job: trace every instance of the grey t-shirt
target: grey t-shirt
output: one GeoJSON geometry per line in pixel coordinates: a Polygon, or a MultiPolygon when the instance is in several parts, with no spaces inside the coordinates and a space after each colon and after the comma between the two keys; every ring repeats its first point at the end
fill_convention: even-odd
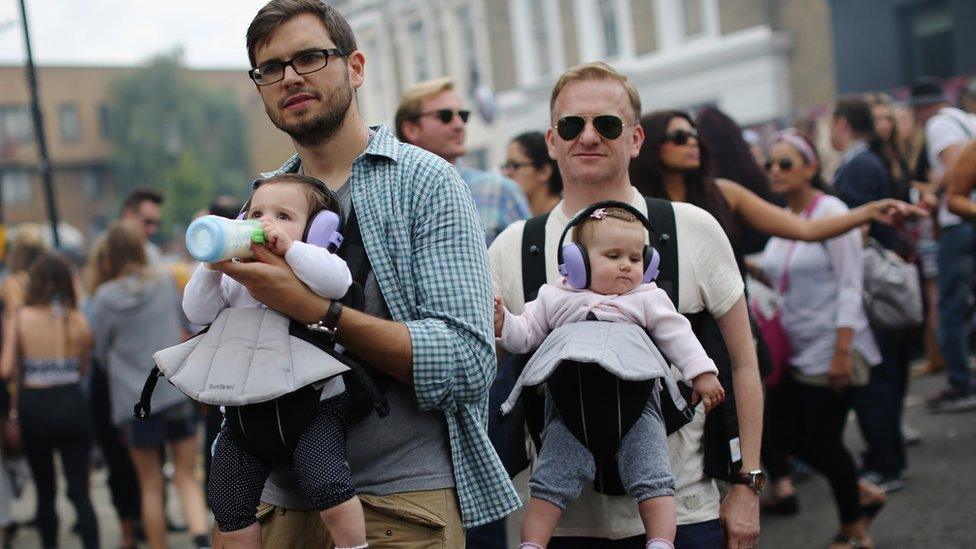
{"type": "MultiPolygon", "coordinates": [[[[444,415],[435,411],[420,412],[412,386],[393,380],[385,393],[390,407],[389,416],[379,419],[375,413],[349,426],[347,444],[348,457],[357,492],[372,495],[383,495],[400,492],[441,489],[455,487],[447,426],[444,415]]],[[[274,467],[262,493],[262,501],[290,509],[310,509],[311,505],[298,487],[297,478],[289,466],[280,465],[274,467]]],[[[365,286],[365,313],[388,320],[390,315],[374,274],[370,271],[365,286]]],[[[352,211],[350,187],[348,182],[336,191],[344,212],[352,211]]]]}

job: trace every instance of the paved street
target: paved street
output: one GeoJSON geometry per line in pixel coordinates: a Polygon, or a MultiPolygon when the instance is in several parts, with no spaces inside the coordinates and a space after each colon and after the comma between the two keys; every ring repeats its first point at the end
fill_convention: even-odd
{"type": "MultiPolygon", "coordinates": [[[[877,518],[872,530],[878,549],[976,548],[976,458],[976,412],[933,416],[924,409],[923,397],[939,390],[944,382],[942,377],[913,378],[907,409],[908,422],[923,433],[923,443],[909,449],[910,477],[904,489],[890,495],[889,504],[877,518]]],[[[827,485],[821,478],[814,477],[798,485],[802,513],[796,518],[764,517],[761,547],[779,549],[817,549],[825,547],[836,528],[837,519],[827,485]]],[[[118,530],[106,487],[104,471],[95,475],[94,492],[104,547],[118,547],[118,530]]],[[[73,512],[65,497],[62,483],[58,505],[62,523],[62,547],[71,548],[80,547],[78,539],[67,531],[74,521],[73,512]]],[[[25,529],[16,537],[14,548],[39,548],[38,537],[33,529],[25,529]]],[[[33,496],[29,493],[14,505],[15,517],[25,521],[31,514],[33,496]]],[[[860,448],[861,440],[852,421],[847,436],[852,448],[860,448]]],[[[187,536],[172,535],[171,547],[188,547],[187,536]]],[[[172,508],[169,516],[179,518],[178,509],[172,508]]],[[[176,505],[176,497],[170,497],[171,506],[176,505]]]]}

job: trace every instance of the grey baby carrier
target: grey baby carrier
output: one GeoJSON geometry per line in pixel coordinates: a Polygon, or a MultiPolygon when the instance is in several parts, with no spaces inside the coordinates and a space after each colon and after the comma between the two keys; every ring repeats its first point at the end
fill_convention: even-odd
{"type": "MultiPolygon", "coordinates": [[[[342,374],[347,397],[347,420],[360,420],[375,411],[380,418],[388,415],[390,409],[384,395],[389,377],[365,366],[352,353],[336,351],[333,337],[326,333],[312,330],[269,309],[224,309],[210,326],[182,344],[159,352],[153,357],[156,364],[146,381],[140,400],[134,407],[135,418],[144,419],[149,415],[151,396],[160,375],[165,375],[170,382],[193,399],[204,403],[223,406],[228,428],[243,449],[266,461],[289,460],[299,437],[317,413],[323,386],[330,377],[342,374]],[[181,375],[184,364],[193,359],[195,365],[181,375]]],[[[342,243],[336,254],[345,259],[354,280],[342,302],[344,306],[362,310],[365,304],[363,287],[370,269],[355,214],[351,213],[344,226],[342,243]]]]}
{"type": "Polygon", "coordinates": [[[641,326],[625,323],[597,321],[591,312],[587,320],[564,325],[552,331],[528,361],[507,401],[501,407],[502,414],[507,414],[516,406],[523,388],[537,387],[544,384],[560,417],[567,428],[593,455],[596,466],[594,485],[597,491],[609,494],[624,494],[624,489],[618,473],[616,456],[620,443],[643,412],[648,400],[661,382],[667,388],[663,394],[671,396],[673,408],[690,411],[671,376],[668,363],[641,326]]]}

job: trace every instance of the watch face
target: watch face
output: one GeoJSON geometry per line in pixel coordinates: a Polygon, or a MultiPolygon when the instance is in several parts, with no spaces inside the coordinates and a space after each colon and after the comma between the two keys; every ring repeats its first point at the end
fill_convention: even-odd
{"type": "Polygon", "coordinates": [[[766,475],[761,471],[752,474],[753,480],[754,488],[757,492],[761,492],[765,491],[766,487],[766,475]]]}

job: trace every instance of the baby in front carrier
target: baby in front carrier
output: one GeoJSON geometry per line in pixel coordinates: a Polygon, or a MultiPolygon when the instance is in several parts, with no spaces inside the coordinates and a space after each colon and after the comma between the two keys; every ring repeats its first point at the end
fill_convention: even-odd
{"type": "MultiPolygon", "coordinates": [[[[619,207],[598,208],[575,220],[574,246],[585,269],[585,278],[569,275],[559,283],[542,285],[535,301],[527,303],[521,315],[514,315],[503,307],[499,299],[495,300],[495,334],[502,346],[510,352],[523,354],[532,351],[556,328],[584,320],[595,320],[637,324],[645,329],[693,387],[694,397],[703,401],[707,412],[724,399],[724,391],[717,377],[718,370],[695,336],[687,319],[677,313],[666,293],[655,285],[645,273],[653,250],[645,244],[645,223],[634,209],[623,204],[619,207]]],[[[669,467],[666,434],[659,398],[655,391],[636,421],[622,439],[617,456],[619,474],[626,492],[637,500],[649,548],[659,549],[672,548],[676,529],[676,512],[674,502],[674,480],[669,467]]],[[[521,548],[541,549],[547,545],[562,512],[570,501],[577,498],[583,485],[594,478],[594,457],[567,428],[548,394],[546,398],[546,423],[537,465],[529,483],[531,494],[521,534],[521,548]]]]}
{"type": "MultiPolygon", "coordinates": [[[[267,249],[284,258],[298,278],[317,294],[327,299],[340,299],[346,294],[353,280],[345,261],[323,248],[302,241],[307,226],[319,211],[339,209],[334,198],[321,181],[300,175],[286,174],[257,182],[248,204],[246,218],[261,221],[267,249]]],[[[298,439],[291,461],[301,488],[323,520],[337,547],[362,548],[367,546],[362,506],[355,494],[346,452],[345,388],[340,377],[334,377],[325,382],[315,416],[298,439]]],[[[261,536],[255,515],[263,488],[272,466],[244,449],[225,422],[214,448],[208,494],[208,501],[224,540],[235,546],[261,547],[261,536]]],[[[203,262],[194,273],[184,292],[183,307],[189,322],[209,326],[224,308],[263,307],[242,285],[203,262]]]]}

